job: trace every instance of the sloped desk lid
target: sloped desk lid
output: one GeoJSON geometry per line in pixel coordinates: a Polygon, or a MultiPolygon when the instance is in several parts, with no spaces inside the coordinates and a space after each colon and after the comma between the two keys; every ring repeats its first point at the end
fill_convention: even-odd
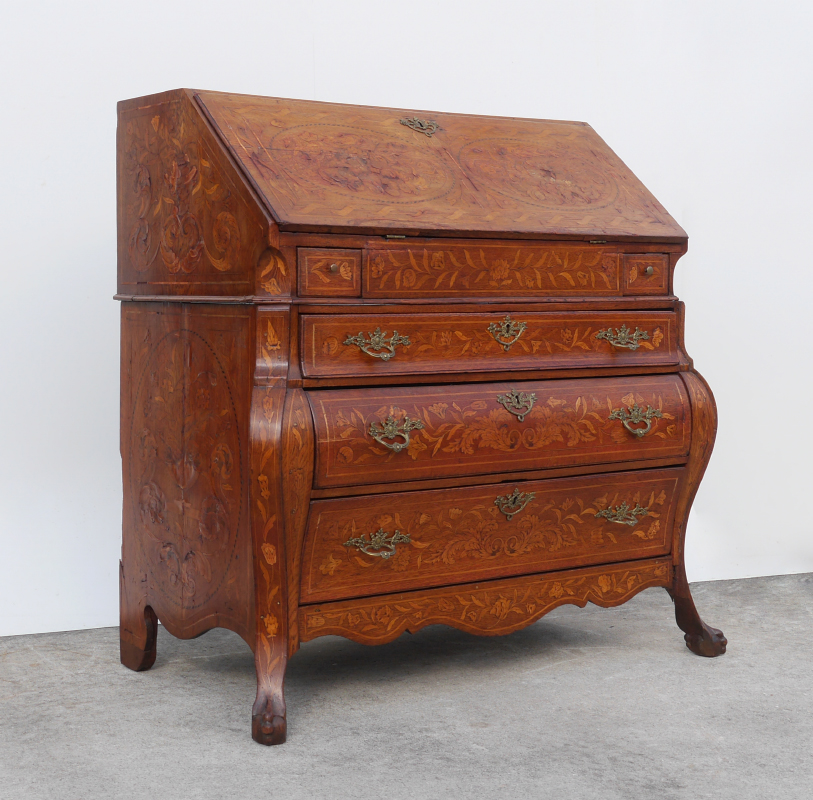
{"type": "Polygon", "coordinates": [[[208,92],[198,92],[196,98],[284,231],[426,233],[433,231],[492,236],[498,234],[576,237],[631,237],[670,241],[686,240],[686,233],[589,125],[581,123],[437,113],[208,92]]]}

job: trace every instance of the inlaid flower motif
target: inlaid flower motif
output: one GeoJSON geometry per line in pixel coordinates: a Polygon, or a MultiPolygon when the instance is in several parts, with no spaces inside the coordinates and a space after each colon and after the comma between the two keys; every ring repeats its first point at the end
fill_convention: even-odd
{"type": "Polygon", "coordinates": [[[449,406],[445,403],[436,403],[428,407],[428,409],[430,412],[435,414],[442,419],[445,418],[445,413],[449,406]]]}
{"type": "Polygon", "coordinates": [[[416,283],[416,276],[415,272],[411,269],[406,269],[403,274],[403,284],[404,288],[409,288],[413,287],[416,283]]]}
{"type": "Polygon", "coordinates": [[[389,558],[389,563],[394,571],[399,572],[404,572],[409,568],[410,560],[410,555],[409,551],[403,548],[399,548],[394,555],[389,558]]]}
{"type": "Polygon", "coordinates": [[[266,475],[259,475],[258,478],[258,482],[260,486],[261,491],[261,495],[264,499],[268,500],[270,497],[269,483],[266,475]]]}
{"type": "Polygon", "coordinates": [[[561,584],[562,583],[557,582],[550,588],[549,592],[550,596],[556,599],[561,597],[566,593],[561,584]]]}
{"type": "Polygon", "coordinates": [[[263,543],[261,549],[267,563],[272,566],[276,564],[277,558],[277,554],[275,546],[271,544],[267,543],[263,543]]]}
{"type": "Polygon", "coordinates": [[[279,630],[279,623],[277,618],[272,614],[268,614],[263,617],[264,625],[269,636],[276,636],[279,630]]]}
{"type": "Polygon", "coordinates": [[[430,267],[437,269],[442,269],[445,264],[445,253],[442,251],[432,253],[430,267]]]}
{"type": "Polygon", "coordinates": [[[601,592],[605,593],[609,592],[612,588],[612,581],[607,575],[603,575],[598,578],[598,585],[601,592]]]}
{"type": "Polygon", "coordinates": [[[375,278],[380,278],[384,271],[384,261],[382,256],[377,256],[373,259],[372,266],[372,276],[375,278]]]}
{"type": "Polygon", "coordinates": [[[452,331],[441,331],[439,337],[439,342],[441,346],[449,346],[452,342],[452,331]]]}
{"type": "Polygon", "coordinates": [[[489,276],[492,282],[499,282],[505,280],[509,275],[510,265],[507,259],[496,259],[489,268],[489,276]]]}
{"type": "Polygon", "coordinates": [[[507,598],[501,595],[495,602],[489,612],[500,619],[504,619],[511,607],[511,601],[507,598]]]}
{"type": "Polygon", "coordinates": [[[330,553],[327,558],[320,566],[320,571],[324,574],[332,576],[341,565],[341,561],[337,559],[330,553]]]}

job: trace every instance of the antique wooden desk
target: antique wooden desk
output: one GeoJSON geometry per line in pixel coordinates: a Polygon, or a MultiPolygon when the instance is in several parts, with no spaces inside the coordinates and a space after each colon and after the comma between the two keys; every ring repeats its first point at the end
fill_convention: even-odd
{"type": "Polygon", "coordinates": [[[288,659],[303,642],[330,633],[373,645],[438,622],[485,635],[510,633],[564,603],[616,606],[649,586],[668,589],[689,649],[707,657],[725,652],[726,639],[699,619],[687,585],[682,548],[688,513],[712,449],[717,421],[713,397],[683,348],[683,306],[672,293],[673,269],[688,245],[685,232],[587,124],[430,113],[180,90],[120,103],[118,133],[118,297],[122,302],[121,421],[124,497],[121,591],[121,661],[135,671],[154,662],[157,619],[177,637],[190,638],[218,625],[237,631],[255,652],[258,689],[253,709],[253,737],[266,745],[285,741],[283,682],[288,659]]]}

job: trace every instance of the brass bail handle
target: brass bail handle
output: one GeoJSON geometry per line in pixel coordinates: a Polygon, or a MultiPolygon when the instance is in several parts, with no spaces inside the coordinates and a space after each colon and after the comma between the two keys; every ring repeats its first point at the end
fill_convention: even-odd
{"type": "Polygon", "coordinates": [[[494,503],[501,512],[505,515],[509,522],[514,516],[522,511],[535,497],[535,492],[522,493],[519,488],[515,488],[511,495],[499,496],[495,499],[494,503]]]}
{"type": "Polygon", "coordinates": [[[343,342],[347,346],[356,346],[366,354],[372,357],[387,361],[396,355],[396,347],[400,345],[407,347],[411,344],[409,337],[400,335],[394,330],[391,337],[387,337],[386,331],[382,332],[378,326],[374,332],[368,332],[366,338],[363,332],[350,336],[343,342]]]}
{"type": "Polygon", "coordinates": [[[663,417],[662,412],[648,404],[646,411],[635,402],[632,407],[614,409],[609,416],[607,420],[619,420],[627,430],[638,438],[642,438],[650,431],[652,423],[652,419],[658,419],[663,417]],[[631,426],[644,423],[644,427],[635,428],[631,426]]]}
{"type": "Polygon", "coordinates": [[[634,350],[638,349],[640,341],[650,339],[648,332],[642,330],[637,327],[633,333],[625,324],[615,330],[611,328],[599,330],[596,334],[594,338],[608,341],[613,347],[634,350]]]}
{"type": "Polygon", "coordinates": [[[395,552],[398,543],[409,543],[411,539],[409,534],[403,534],[397,530],[392,534],[385,533],[381,527],[377,532],[370,534],[370,540],[365,533],[360,537],[354,537],[343,543],[347,547],[354,547],[368,555],[385,559],[390,558],[395,552]]]}
{"type": "Polygon", "coordinates": [[[522,336],[527,327],[527,323],[522,321],[515,321],[511,319],[510,315],[508,315],[499,323],[490,323],[487,328],[488,331],[497,342],[502,346],[504,351],[508,352],[513,344],[522,336]]]}
{"type": "Polygon", "coordinates": [[[630,508],[628,503],[624,500],[618,507],[605,509],[595,514],[595,518],[604,518],[611,522],[631,526],[635,526],[638,522],[638,517],[648,516],[648,507],[641,507],[637,502],[634,508],[630,508]]]}
{"type": "Polygon", "coordinates": [[[397,453],[408,447],[410,442],[410,431],[424,428],[423,422],[418,419],[412,419],[405,415],[403,422],[399,423],[391,414],[381,425],[375,422],[370,423],[369,433],[374,439],[385,447],[397,453]],[[383,441],[387,439],[396,439],[401,437],[404,441],[383,441]]]}

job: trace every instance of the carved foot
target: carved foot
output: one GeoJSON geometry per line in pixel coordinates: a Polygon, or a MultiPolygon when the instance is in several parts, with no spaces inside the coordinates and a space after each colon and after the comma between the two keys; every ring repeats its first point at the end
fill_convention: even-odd
{"type": "Polygon", "coordinates": [[[675,569],[675,580],[671,593],[675,606],[676,621],[680,629],[684,631],[686,646],[697,655],[707,657],[718,657],[726,652],[727,640],[721,631],[705,624],[700,617],[696,609],[685,574],[685,567],[681,564],[675,569]]]}
{"type": "Polygon", "coordinates": [[[156,658],[157,617],[151,607],[147,606],[144,610],[144,630],[141,637],[145,644],[141,646],[133,641],[133,632],[127,630],[123,622],[120,626],[120,659],[122,664],[135,671],[145,671],[152,667],[156,658]]]}
{"type": "Polygon", "coordinates": [[[690,633],[686,633],[684,637],[688,648],[697,655],[707,657],[715,657],[726,653],[727,640],[720,630],[710,627],[701,621],[699,622],[702,627],[702,634],[690,633]]]}
{"type": "Polygon", "coordinates": [[[261,744],[270,746],[284,743],[286,739],[287,727],[284,700],[278,697],[258,698],[252,710],[252,736],[255,741],[261,744]],[[282,706],[280,714],[280,705],[282,706]]]}

